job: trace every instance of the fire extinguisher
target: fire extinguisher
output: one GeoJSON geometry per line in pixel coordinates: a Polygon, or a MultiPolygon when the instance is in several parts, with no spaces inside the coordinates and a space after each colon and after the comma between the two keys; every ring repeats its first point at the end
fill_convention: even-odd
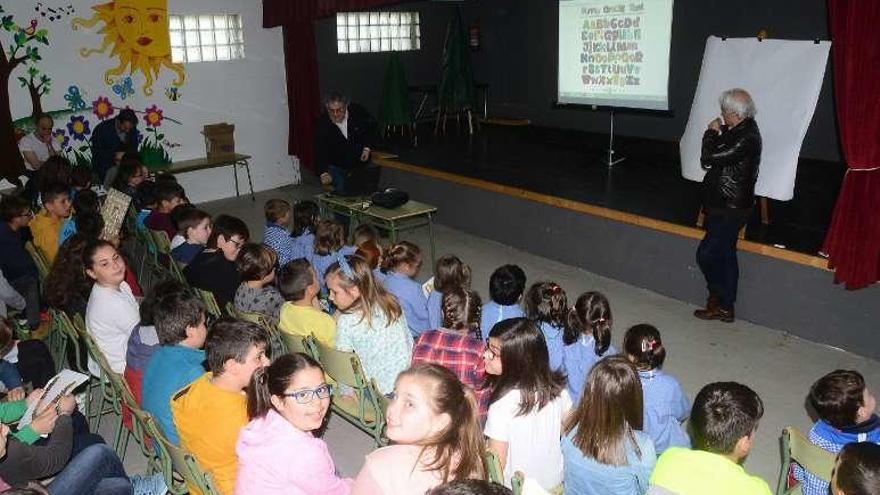
{"type": "Polygon", "coordinates": [[[478,51],[480,48],[480,32],[479,21],[474,21],[469,28],[469,45],[472,51],[478,51]]]}

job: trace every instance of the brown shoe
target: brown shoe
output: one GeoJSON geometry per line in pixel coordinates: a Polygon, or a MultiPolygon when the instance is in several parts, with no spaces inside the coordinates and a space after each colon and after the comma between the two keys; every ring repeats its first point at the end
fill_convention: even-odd
{"type": "Polygon", "coordinates": [[[713,311],[720,308],[720,304],[721,302],[719,297],[714,295],[709,295],[706,301],[706,309],[713,311]]]}
{"type": "Polygon", "coordinates": [[[726,310],[716,306],[714,307],[707,307],[707,308],[694,311],[694,316],[703,320],[719,320],[726,323],[732,323],[735,319],[734,310],[726,310]]]}

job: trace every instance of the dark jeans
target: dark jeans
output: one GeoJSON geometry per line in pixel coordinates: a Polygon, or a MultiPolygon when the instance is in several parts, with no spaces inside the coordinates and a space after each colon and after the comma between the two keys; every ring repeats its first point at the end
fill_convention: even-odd
{"type": "Polygon", "coordinates": [[[40,326],[40,295],[38,279],[35,276],[29,275],[9,280],[10,285],[20,294],[22,295],[26,302],[25,313],[29,327],[32,331],[40,326]]]}
{"type": "Polygon", "coordinates": [[[739,271],[736,250],[736,243],[739,230],[744,226],[748,219],[747,215],[715,213],[709,213],[706,218],[706,233],[699,246],[696,253],[696,260],[706,280],[708,290],[710,295],[718,298],[723,309],[732,310],[736,301],[739,271]]]}
{"type": "Polygon", "coordinates": [[[130,495],[133,491],[132,485],[126,475],[121,461],[111,448],[102,444],[88,447],[71,460],[47,487],[50,495],[86,495],[90,494],[111,495],[130,495]]]}

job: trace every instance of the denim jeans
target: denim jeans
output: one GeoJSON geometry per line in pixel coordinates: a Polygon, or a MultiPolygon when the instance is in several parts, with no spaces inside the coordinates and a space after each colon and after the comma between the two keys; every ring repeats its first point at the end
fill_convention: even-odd
{"type": "Polygon", "coordinates": [[[709,213],[706,218],[706,233],[699,246],[696,253],[696,260],[705,278],[710,296],[714,296],[718,298],[723,309],[732,310],[736,300],[739,274],[736,247],[738,233],[748,220],[748,215],[728,215],[721,213],[709,213]]]}
{"type": "Polygon", "coordinates": [[[50,495],[87,495],[91,494],[108,495],[131,495],[133,491],[132,486],[126,475],[121,461],[111,448],[103,444],[99,444],[88,447],[71,460],[68,464],[54,479],[47,487],[50,495]]]}

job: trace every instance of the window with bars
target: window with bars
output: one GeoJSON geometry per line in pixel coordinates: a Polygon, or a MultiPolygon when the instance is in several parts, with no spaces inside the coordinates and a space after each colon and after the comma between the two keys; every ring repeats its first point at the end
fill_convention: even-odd
{"type": "Polygon", "coordinates": [[[420,29],[418,12],[345,12],[337,14],[337,53],[357,53],[399,51],[420,50],[420,29]]]}
{"type": "Polygon", "coordinates": [[[169,15],[169,24],[172,58],[174,63],[182,63],[233,60],[244,58],[244,43],[241,19],[239,14],[229,14],[169,15]]]}

